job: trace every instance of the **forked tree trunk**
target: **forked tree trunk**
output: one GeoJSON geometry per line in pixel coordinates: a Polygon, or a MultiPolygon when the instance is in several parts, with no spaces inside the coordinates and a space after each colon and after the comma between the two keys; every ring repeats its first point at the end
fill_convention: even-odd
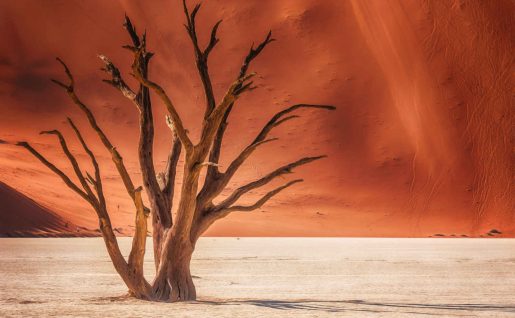
{"type": "Polygon", "coordinates": [[[195,21],[200,5],[196,5],[190,14],[184,0],[184,11],[187,19],[186,28],[193,45],[197,66],[206,98],[206,105],[200,139],[196,144],[191,140],[173,103],[163,88],[148,78],[148,64],[153,54],[146,51],[146,36],[137,34],[136,29],[126,16],[125,25],[133,44],[124,46],[134,54],[132,73],[139,83],[139,88],[136,93],[125,83],[118,68],[105,56],[99,55],[105,66],[103,70],[112,78],[104,81],[117,89],[136,106],[140,113],[140,132],[138,155],[143,184],[151,209],[144,206],[141,195],[142,187],[135,187],[119,153],[99,126],[92,112],[76,94],[73,76],[65,63],[58,58],[69,80],[69,85],[57,80],[52,81],[64,89],[70,98],[85,114],[90,124],[111,156],[128,194],[132,200],[136,211],[135,232],[128,261],[122,254],[112,227],[103,190],[99,166],[95,157],[72,120],[68,119],[84,150],[90,158],[95,171],[94,176],[83,172],[76,159],[70,151],[62,134],[56,130],[42,132],[57,136],[64,152],[72,166],[80,186],[25,141],[17,144],[24,147],[65,182],[67,186],[89,203],[97,214],[101,231],[108,253],[115,268],[133,296],[142,299],[156,301],[188,301],[196,299],[196,291],[190,268],[191,259],[197,240],[213,223],[234,211],[255,211],[281,191],[303,180],[298,178],[272,190],[251,205],[237,205],[239,198],[253,190],[266,185],[278,177],[291,173],[294,168],[322,158],[325,156],[306,157],[278,168],[257,180],[241,186],[222,200],[216,200],[224,190],[240,167],[256,148],[278,138],[266,138],[271,130],[285,122],[298,117],[289,113],[301,108],[310,108],[332,110],[334,106],[306,104],[296,104],[276,113],[267,123],[255,138],[222,172],[218,167],[222,143],[229,115],[238,98],[244,93],[256,88],[251,80],[255,73],[247,74],[250,64],[272,40],[271,31],[257,47],[252,46],[243,63],[238,75],[221,100],[217,102],[213,93],[208,68],[208,56],[218,42],[217,31],[221,20],[213,26],[209,43],[204,50],[198,44],[195,21]],[[154,127],[150,91],[158,95],[168,110],[167,123],[171,129],[173,140],[165,171],[156,174],[153,156],[154,127]],[[145,279],[143,267],[147,234],[147,219],[150,214],[152,219],[153,245],[156,274],[151,284],[145,279]],[[177,166],[182,148],[185,152],[181,194],[174,218],[171,217],[177,166]],[[200,181],[201,169],[207,169],[204,181],[200,181]]]}
{"type": "Polygon", "coordinates": [[[196,289],[192,278],[190,266],[194,249],[192,245],[189,241],[176,236],[176,238],[168,237],[168,244],[163,250],[160,262],[155,279],[152,283],[151,297],[155,300],[160,301],[184,301],[196,299],[196,289]]]}

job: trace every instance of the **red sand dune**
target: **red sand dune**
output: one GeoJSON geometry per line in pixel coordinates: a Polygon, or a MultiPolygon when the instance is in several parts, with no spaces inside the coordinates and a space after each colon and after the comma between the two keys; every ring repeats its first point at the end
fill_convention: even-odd
{"type": "MultiPolygon", "coordinates": [[[[278,41],[273,43],[251,68],[259,73],[259,89],[242,98],[232,115],[225,145],[224,164],[244,147],[272,114],[294,102],[329,103],[339,108],[332,114],[304,110],[302,117],[274,132],[282,139],[258,151],[230,187],[260,176],[274,167],[304,155],[328,154],[330,158],[299,169],[296,173],[307,181],[282,193],[259,213],[235,214],[214,226],[208,235],[275,235],[426,236],[435,234],[478,235],[495,227],[508,236],[515,235],[515,215],[513,139],[514,110],[512,102],[514,58],[513,21],[514,4],[511,0],[485,1],[427,1],[304,0],[274,1],[207,0],[200,11],[198,28],[202,42],[207,40],[210,26],[222,17],[221,42],[211,56],[210,67],[218,99],[233,78],[251,42],[261,40],[270,27],[278,41]]],[[[9,142],[28,140],[62,167],[67,166],[52,138],[37,135],[38,131],[57,127],[70,135],[63,121],[66,115],[82,121],[82,114],[68,101],[64,93],[49,82],[48,77],[64,77],[53,56],[61,56],[75,72],[79,95],[92,107],[137,179],[137,113],[133,106],[102,82],[97,53],[106,54],[128,73],[131,55],[119,47],[129,41],[121,26],[125,11],[141,30],[147,29],[150,48],[156,53],[151,70],[154,79],[168,90],[193,136],[197,136],[204,101],[192,57],[192,49],[182,25],[184,21],[180,1],[152,1],[151,5],[133,1],[48,1],[44,3],[23,0],[0,3],[0,111],[0,138],[9,142]]],[[[76,224],[96,227],[95,214],[54,176],[21,149],[8,145],[0,145],[0,178],[76,224]]],[[[115,225],[130,230],[134,213],[109,158],[83,120],[81,127],[99,155],[109,194],[109,202],[115,225]]],[[[157,166],[162,169],[169,145],[168,130],[164,123],[164,106],[155,99],[155,114],[158,136],[155,145],[157,166]]]]}
{"type": "Polygon", "coordinates": [[[40,205],[26,196],[18,192],[4,183],[0,182],[0,237],[45,236],[45,237],[68,236],[88,236],[95,235],[94,231],[89,231],[78,227],[50,210],[40,205]]]}

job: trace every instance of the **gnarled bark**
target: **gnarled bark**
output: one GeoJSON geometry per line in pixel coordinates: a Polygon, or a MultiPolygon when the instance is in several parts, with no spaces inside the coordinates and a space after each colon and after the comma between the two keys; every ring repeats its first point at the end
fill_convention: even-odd
{"type": "Polygon", "coordinates": [[[212,84],[208,69],[208,57],[219,41],[217,34],[221,20],[213,26],[208,44],[202,49],[197,36],[196,17],[200,9],[200,3],[190,12],[184,0],[184,10],[186,17],[186,29],[193,45],[195,59],[206,100],[206,108],[199,142],[191,140],[174,103],[164,88],[149,77],[149,64],[153,54],[146,50],[146,34],[139,35],[127,16],[124,24],[132,43],[123,47],[133,52],[132,74],[139,83],[138,91],[133,90],[124,80],[120,71],[108,57],[99,55],[104,65],[103,69],[110,78],[103,81],[114,87],[138,109],[140,134],[138,145],[139,166],[144,186],[136,188],[120,154],[99,125],[92,111],[77,95],[73,76],[67,65],[58,58],[69,81],[69,85],[57,80],[52,81],[64,89],[74,104],[83,111],[90,125],[110,154],[135,209],[135,232],[130,253],[127,261],[121,253],[112,226],[105,199],[100,171],[96,158],[72,120],[68,121],[95,169],[94,176],[83,171],[69,148],[62,133],[56,130],[42,132],[56,136],[78,180],[79,185],[25,141],[19,143],[64,181],[66,185],[89,203],[97,215],[100,229],[111,261],[132,295],[138,298],[156,301],[187,301],[196,299],[196,291],[190,269],[190,265],[196,242],[203,232],[216,221],[235,211],[252,211],[258,209],[278,193],[303,180],[296,179],[268,192],[251,205],[238,204],[239,198],[251,190],[263,187],[280,176],[292,173],[292,169],[325,157],[321,156],[306,157],[278,168],[259,179],[240,187],[217,204],[213,202],[223,191],[228,183],[255,149],[278,139],[267,137],[272,129],[299,116],[289,114],[300,108],[334,110],[332,105],[297,104],[283,110],[272,117],[255,138],[230,164],[224,172],[219,170],[222,143],[230,114],[241,95],[256,88],[253,81],[254,73],[247,74],[251,63],[273,40],[271,31],[257,47],[252,46],[244,60],[239,72],[223,97],[217,102],[213,93],[212,84]],[[168,110],[166,121],[171,130],[172,142],[164,171],[156,172],[153,153],[154,127],[151,92],[159,97],[168,110]],[[143,269],[147,231],[147,218],[152,215],[153,246],[156,274],[151,283],[146,280],[143,269]],[[178,162],[184,147],[181,193],[174,219],[172,213],[178,162]],[[143,189],[147,195],[151,209],[144,206],[142,196],[143,189]],[[207,171],[204,181],[200,181],[201,171],[204,167],[207,171]]]}

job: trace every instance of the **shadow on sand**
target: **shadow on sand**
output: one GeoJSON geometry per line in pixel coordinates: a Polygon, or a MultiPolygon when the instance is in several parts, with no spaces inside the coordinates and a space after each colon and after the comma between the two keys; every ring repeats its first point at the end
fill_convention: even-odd
{"type": "MultiPolygon", "coordinates": [[[[280,310],[290,310],[315,311],[331,313],[348,312],[391,313],[419,314],[437,316],[468,316],[472,312],[489,312],[492,316],[497,317],[499,313],[515,313],[515,304],[502,305],[469,303],[453,304],[424,304],[420,303],[378,302],[359,300],[316,300],[312,299],[294,300],[269,300],[247,299],[229,299],[227,300],[217,299],[215,300],[199,300],[191,302],[186,302],[186,304],[198,304],[218,306],[230,306],[247,305],[280,310]]],[[[124,295],[116,297],[107,297],[93,298],[86,300],[92,303],[101,304],[108,302],[130,302],[138,300],[128,295],[124,295]]]]}
{"type": "Polygon", "coordinates": [[[399,312],[400,308],[405,313],[432,315],[442,315],[449,316],[449,311],[490,312],[515,313],[515,305],[467,304],[430,304],[408,303],[394,303],[372,302],[360,300],[333,301],[311,300],[293,300],[289,301],[269,300],[229,300],[227,301],[196,301],[200,303],[214,305],[251,305],[281,310],[302,310],[332,312],[350,312],[354,311],[383,313],[388,312],[399,312]],[[448,311],[445,313],[438,313],[438,311],[448,311]]]}

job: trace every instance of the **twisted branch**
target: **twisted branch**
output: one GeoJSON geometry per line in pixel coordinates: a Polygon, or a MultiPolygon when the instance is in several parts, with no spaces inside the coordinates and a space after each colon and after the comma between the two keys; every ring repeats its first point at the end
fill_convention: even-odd
{"type": "Polygon", "coordinates": [[[102,60],[106,67],[100,69],[112,76],[110,80],[104,79],[102,81],[112,86],[120,91],[123,95],[134,103],[135,103],[139,110],[141,111],[141,106],[137,100],[137,94],[127,85],[123,79],[119,70],[105,55],[99,54],[98,57],[102,60]]]}
{"type": "Polygon", "coordinates": [[[99,166],[95,156],[91,150],[87,145],[79,130],[74,123],[71,118],[67,117],[67,121],[74,131],[82,146],[84,150],[90,158],[95,171],[95,178],[91,177],[86,171],[88,179],[94,186],[99,202],[102,207],[106,207],[106,204],[101,178],[99,166]]]}
{"type": "MultiPolygon", "coordinates": [[[[164,193],[158,178],[161,174],[156,175],[153,157],[153,150],[154,128],[152,108],[149,92],[149,88],[140,83],[139,91],[137,94],[126,84],[121,75],[119,69],[106,57],[100,54],[100,58],[105,64],[104,71],[111,76],[111,80],[103,80],[117,89],[127,98],[136,105],[140,113],[139,120],[140,130],[140,134],[138,151],[140,166],[142,173],[144,184],[152,209],[159,216],[156,220],[166,228],[172,225],[171,208],[170,187],[167,187],[168,192],[164,193]]],[[[145,33],[140,37],[130,19],[126,15],[124,25],[131,37],[133,46],[127,45],[126,48],[130,48],[134,55],[133,67],[138,67],[137,73],[144,79],[148,79],[148,66],[152,53],[146,51],[146,38],[145,33]]]]}
{"type": "Polygon", "coordinates": [[[304,180],[302,179],[297,179],[292,181],[291,181],[267,193],[257,201],[254,204],[246,206],[242,205],[231,206],[222,210],[221,212],[224,213],[229,213],[235,211],[252,211],[260,208],[269,200],[274,196],[283,190],[287,188],[296,183],[302,182],[304,180]]]}
{"type": "MultiPolygon", "coordinates": [[[[225,172],[220,172],[217,166],[209,167],[207,172],[205,184],[197,198],[200,206],[208,206],[212,200],[221,193],[241,166],[252,153],[261,145],[277,140],[277,138],[272,138],[266,139],[272,129],[288,121],[300,117],[296,115],[286,116],[290,113],[300,108],[311,108],[327,110],[334,110],[335,107],[327,105],[301,104],[296,104],[285,109],[275,114],[265,125],[255,138],[229,165],[225,172]]],[[[219,160],[221,144],[224,131],[219,129],[212,149],[210,155],[210,161],[215,163],[219,160]]]]}
{"type": "Polygon", "coordinates": [[[170,115],[172,121],[176,130],[177,135],[181,142],[184,146],[187,151],[191,151],[193,147],[193,144],[189,137],[188,138],[187,132],[183,125],[182,120],[179,115],[174,105],[164,89],[159,85],[147,79],[141,71],[140,66],[140,58],[137,58],[143,53],[139,49],[136,53],[136,57],[132,66],[132,68],[135,78],[143,85],[153,90],[161,99],[165,105],[170,115]]]}
{"type": "Polygon", "coordinates": [[[91,204],[93,203],[90,197],[82,190],[62,171],[50,162],[27,142],[19,142],[15,145],[22,147],[26,149],[42,163],[62,179],[68,187],[81,196],[85,200],[91,204]]]}
{"type": "Polygon", "coordinates": [[[204,91],[206,98],[206,104],[205,117],[206,119],[216,106],[216,104],[210,77],[208,70],[208,59],[209,55],[218,42],[217,33],[219,27],[222,20],[217,21],[212,28],[209,43],[203,51],[199,45],[196,30],[195,18],[201,6],[200,3],[196,5],[190,14],[185,0],[182,1],[187,22],[185,27],[193,45],[196,60],[196,64],[203,86],[204,91]]]}
{"type": "MultiPolygon", "coordinates": [[[[231,103],[224,112],[223,119],[217,130],[216,136],[209,156],[209,161],[211,162],[218,163],[220,158],[221,148],[226,128],[228,124],[227,121],[230,114],[233,108],[233,103],[231,103]]],[[[255,48],[253,43],[245,58],[237,78],[239,79],[244,78],[247,74],[248,69],[251,63],[263,50],[266,46],[276,40],[271,37],[272,35],[270,30],[265,39],[255,48]]],[[[219,171],[218,167],[214,166],[208,168],[204,184],[212,183],[219,175],[219,171]]],[[[252,89],[255,87],[251,87],[252,83],[244,88],[242,84],[235,88],[239,95],[246,89],[252,89]]],[[[203,187],[202,191],[206,191],[205,187],[203,187]]]]}
{"type": "Polygon", "coordinates": [[[121,177],[127,191],[131,198],[134,200],[134,185],[119,153],[99,126],[92,112],[78,97],[75,92],[73,76],[67,66],[60,58],[56,58],[59,63],[63,66],[66,74],[70,81],[71,82],[67,85],[57,80],[52,79],[53,82],[62,87],[63,87],[71,99],[85,114],[91,126],[96,132],[105,148],[111,153],[112,159],[121,177]]]}
{"type": "Polygon", "coordinates": [[[177,167],[178,162],[181,154],[182,145],[176,134],[173,123],[168,115],[166,118],[167,124],[170,128],[172,132],[172,136],[173,140],[172,143],[172,147],[168,156],[166,167],[163,176],[163,186],[162,190],[165,196],[169,198],[170,202],[173,200],[177,167]]]}
{"type": "Polygon", "coordinates": [[[334,106],[324,105],[302,104],[297,104],[279,112],[272,117],[262,129],[252,142],[233,160],[229,166],[224,174],[227,179],[228,177],[227,183],[241,165],[253,152],[258,146],[265,143],[269,141],[276,140],[276,138],[265,140],[271,130],[289,120],[300,117],[295,115],[282,118],[287,114],[297,109],[302,108],[310,108],[330,110],[334,110],[336,108],[334,106]]]}
{"type": "Polygon", "coordinates": [[[276,178],[286,174],[292,173],[292,170],[297,167],[326,157],[327,156],[319,156],[315,157],[306,157],[291,163],[283,166],[273,171],[261,178],[236,189],[235,191],[219,204],[215,206],[215,210],[227,209],[232,205],[243,195],[252,190],[263,186],[267,184],[276,178]]]}

